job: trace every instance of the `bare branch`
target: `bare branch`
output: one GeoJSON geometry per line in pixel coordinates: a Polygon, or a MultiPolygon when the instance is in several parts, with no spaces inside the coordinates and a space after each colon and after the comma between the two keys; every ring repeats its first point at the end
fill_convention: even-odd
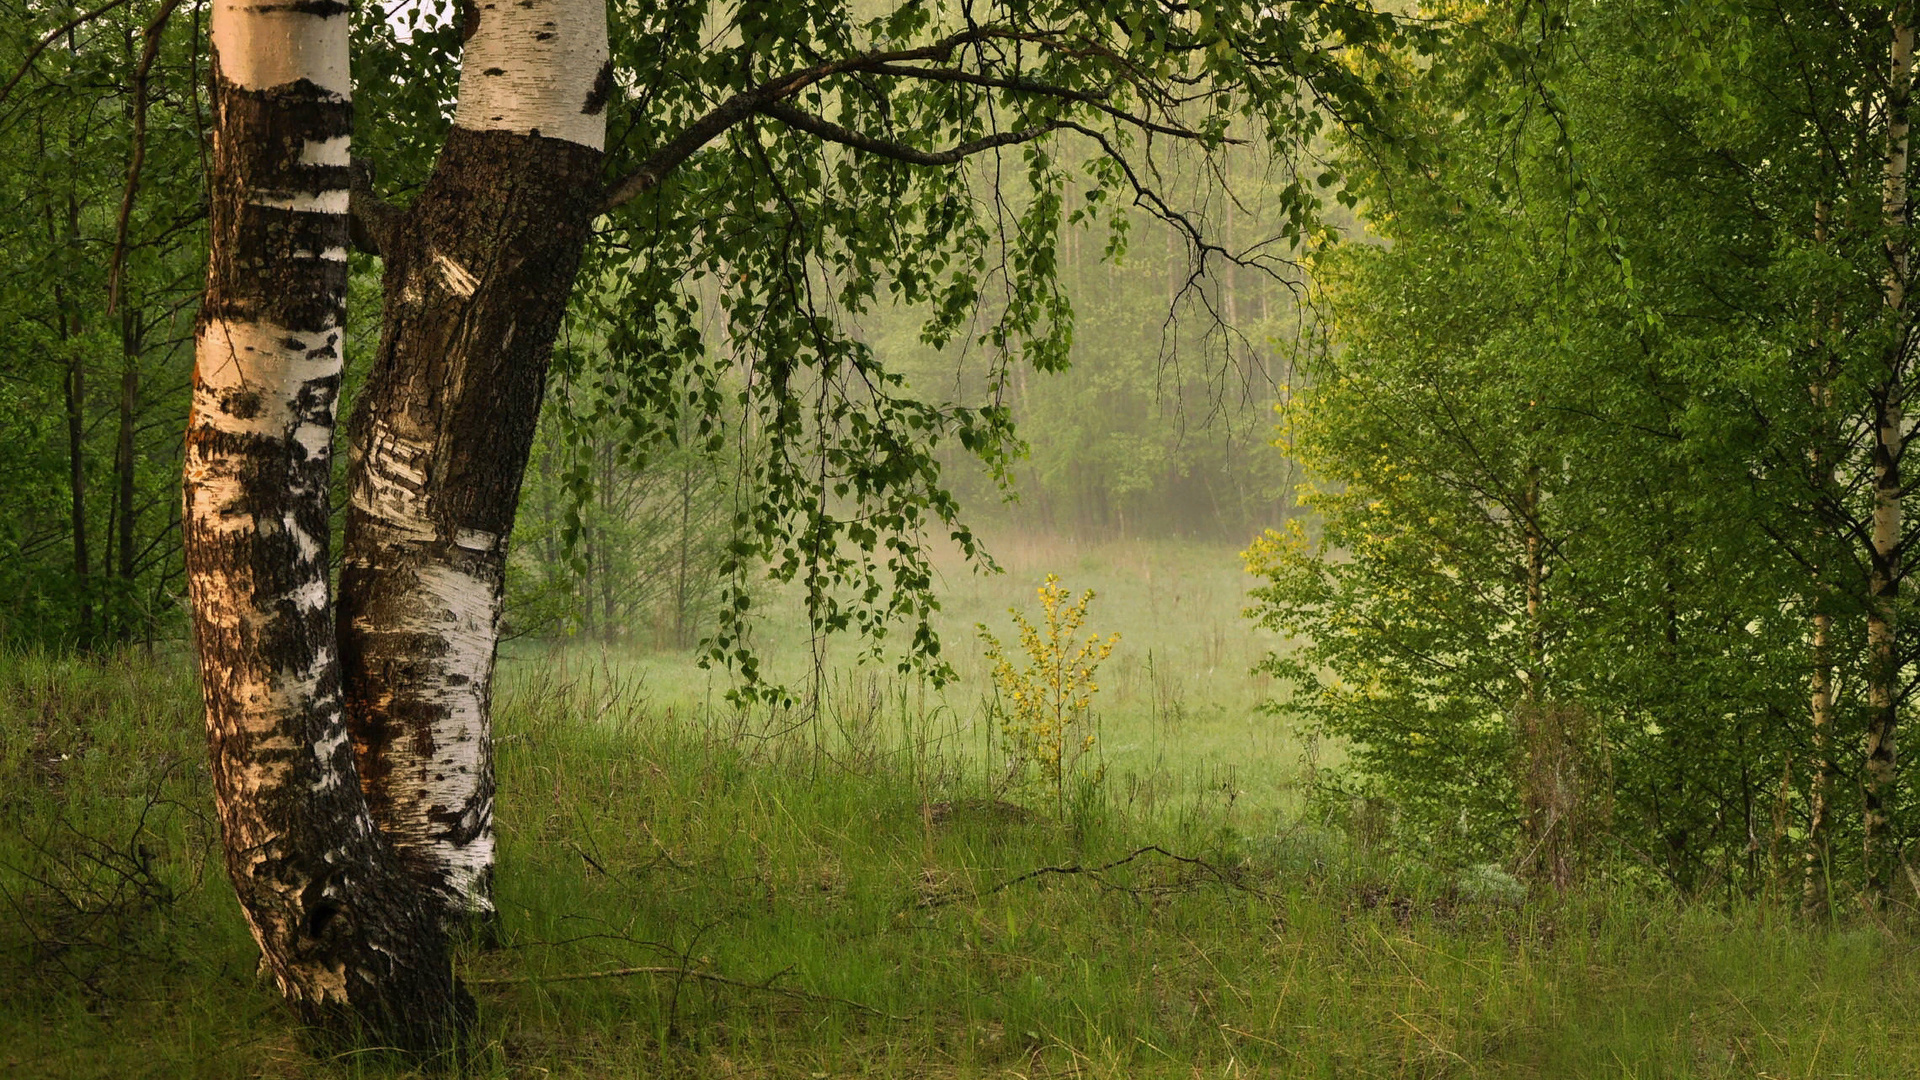
{"type": "Polygon", "coordinates": [[[912,1018],[894,1015],[856,1001],[792,988],[773,985],[772,979],[762,982],[753,982],[725,977],[714,973],[674,966],[637,966],[603,970],[553,975],[466,979],[466,985],[474,987],[502,987],[525,984],[589,980],[644,975],[670,977],[679,980],[692,979],[807,1000],[840,1004],[868,1014],[895,1021],[905,1021],[912,1018]]]}

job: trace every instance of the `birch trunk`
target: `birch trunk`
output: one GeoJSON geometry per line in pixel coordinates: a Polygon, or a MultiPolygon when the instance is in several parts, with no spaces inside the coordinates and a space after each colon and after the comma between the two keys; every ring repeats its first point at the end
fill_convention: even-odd
{"type": "Polygon", "coordinates": [[[183,528],[189,590],[204,692],[212,776],[229,874],[268,970],[304,1021],[330,1033],[423,1052],[443,1047],[471,1008],[453,980],[445,939],[421,915],[374,826],[358,787],[343,711],[328,588],[330,450],[341,367],[346,278],[349,125],[348,6],[326,0],[290,5],[218,0],[212,13],[214,107],[208,285],[197,329],[192,409],[187,432],[183,528]]]}
{"type": "Polygon", "coordinates": [[[384,259],[383,335],[354,416],[339,625],[347,707],[361,780],[374,815],[443,926],[491,921],[494,848],[489,710],[508,541],[535,429],[548,364],[599,197],[605,103],[612,88],[603,0],[489,0],[465,9],[462,80],[454,127],[421,196],[405,211],[370,206],[357,222],[384,259]]]}
{"type": "Polygon", "coordinates": [[[1914,34],[1903,13],[1895,16],[1888,96],[1887,159],[1884,186],[1884,219],[1889,232],[1889,263],[1884,290],[1889,316],[1898,329],[1898,340],[1891,349],[1883,382],[1874,394],[1873,503],[1867,634],[1869,651],[1867,753],[1864,800],[1863,849],[1869,897],[1882,904],[1899,855],[1891,828],[1898,764],[1896,744],[1899,672],[1896,597],[1904,569],[1900,542],[1902,511],[1900,471],[1904,447],[1903,385],[1909,327],[1905,305],[1908,265],[1908,184],[1909,122],[1914,34]]]}
{"type": "MultiPolygon", "coordinates": [[[[1833,393],[1828,381],[1833,375],[1830,358],[1827,369],[1811,388],[1815,432],[1809,454],[1809,487],[1814,499],[1814,551],[1811,578],[1810,709],[1813,768],[1808,791],[1809,818],[1803,859],[1802,912],[1811,918],[1827,913],[1833,774],[1834,703],[1831,606],[1833,589],[1826,553],[1831,537],[1824,520],[1828,503],[1836,503],[1833,472],[1837,457],[1832,422],[1833,393]]],[[[1823,248],[1828,239],[1829,205],[1823,200],[1816,205],[1814,244],[1823,248]]],[[[1816,362],[1825,359],[1827,326],[1822,325],[1813,343],[1816,362]]],[[[1824,320],[1819,306],[1815,306],[1816,325],[1824,320]]]]}

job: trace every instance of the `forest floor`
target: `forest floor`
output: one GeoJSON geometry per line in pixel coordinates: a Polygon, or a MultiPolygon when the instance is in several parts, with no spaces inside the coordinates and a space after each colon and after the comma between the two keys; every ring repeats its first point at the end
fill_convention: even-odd
{"type": "MultiPolygon", "coordinates": [[[[517,646],[503,658],[498,747],[502,946],[463,950],[459,963],[482,1008],[473,1042],[439,1074],[481,1077],[1743,1077],[1920,1076],[1920,966],[1911,911],[1807,927],[1769,897],[1680,899],[1621,872],[1567,896],[1531,895],[1496,870],[1442,867],[1396,851],[1307,796],[1316,772],[1339,758],[1255,708],[1272,690],[1246,670],[1267,647],[1238,617],[1244,583],[1229,547],[1003,544],[1004,577],[950,576],[943,620],[961,682],[945,690],[822,653],[820,712],[734,714],[685,658],[639,657],[579,645],[556,652],[517,646]],[[1099,738],[1085,768],[1107,770],[1066,802],[1008,786],[980,701],[991,684],[969,628],[979,620],[1009,640],[1008,603],[1033,611],[1032,590],[1050,569],[1071,588],[1096,587],[1087,626],[1124,635],[1101,681],[1099,738]]],[[[255,970],[255,951],[220,868],[193,678],[179,651],[100,662],[0,658],[0,1077],[391,1077],[408,1069],[373,1052],[315,1058],[255,970]]],[[[768,635],[777,673],[799,684],[815,667],[803,635],[789,625],[768,635]]]]}

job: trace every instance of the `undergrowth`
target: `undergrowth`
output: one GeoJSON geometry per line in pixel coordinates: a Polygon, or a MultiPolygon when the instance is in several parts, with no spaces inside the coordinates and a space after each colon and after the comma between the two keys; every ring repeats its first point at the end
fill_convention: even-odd
{"type": "MultiPolygon", "coordinates": [[[[1119,782],[1057,814],[1005,801],[979,764],[917,737],[910,700],[783,732],[777,719],[691,715],[600,669],[531,664],[507,678],[499,718],[502,945],[463,953],[460,967],[481,1002],[481,1025],[449,1073],[477,1077],[1197,1076],[1890,1077],[1920,1074],[1920,972],[1906,928],[1870,919],[1810,929],[1765,903],[1693,904],[1599,870],[1571,896],[1527,898],[1491,867],[1459,872],[1401,857],[1314,821],[1248,824],[1229,789],[1139,776],[1178,793],[1143,804],[1119,782]]],[[[193,686],[183,657],[92,663],[9,657],[0,663],[0,1067],[6,1077],[357,1077],[405,1072],[374,1053],[315,1058],[256,973],[253,947],[220,868],[193,686]]]]}

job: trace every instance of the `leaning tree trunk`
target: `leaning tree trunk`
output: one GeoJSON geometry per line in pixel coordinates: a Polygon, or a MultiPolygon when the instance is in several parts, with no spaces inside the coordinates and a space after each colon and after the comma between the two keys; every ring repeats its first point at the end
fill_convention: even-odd
{"type": "Polygon", "coordinates": [[[375,364],[355,409],[339,624],[348,711],[363,785],[376,819],[445,925],[492,918],[493,780],[490,747],[491,685],[504,585],[506,549],[539,412],[548,362],[599,199],[605,103],[612,89],[603,0],[502,0],[465,6],[463,73],[455,125],[424,191],[405,212],[368,201],[355,212],[364,240],[384,257],[383,334],[375,364]]]}
{"type": "Polygon", "coordinates": [[[332,1034],[425,1052],[445,1046],[470,1009],[453,978],[445,938],[425,919],[374,826],[359,788],[343,712],[328,589],[330,451],[340,378],[347,269],[348,7],[331,3],[213,7],[214,69],[210,276],[197,330],[192,409],[186,443],[183,531],[190,598],[204,691],[212,777],[230,877],[268,969],[302,1019],[332,1034]]]}
{"type": "Polygon", "coordinates": [[[1889,235],[1884,297],[1889,316],[1899,331],[1880,386],[1874,390],[1873,503],[1867,620],[1868,660],[1868,712],[1863,827],[1863,849],[1869,897],[1882,904],[1900,856],[1892,821],[1898,770],[1896,735],[1899,703],[1897,593],[1903,576],[1901,463],[1904,452],[1904,385],[1913,329],[1905,305],[1909,259],[1905,231],[1910,223],[1908,181],[1909,127],[1914,31],[1898,14],[1893,29],[1892,59],[1887,102],[1887,156],[1884,187],[1884,216],[1889,235]]]}

